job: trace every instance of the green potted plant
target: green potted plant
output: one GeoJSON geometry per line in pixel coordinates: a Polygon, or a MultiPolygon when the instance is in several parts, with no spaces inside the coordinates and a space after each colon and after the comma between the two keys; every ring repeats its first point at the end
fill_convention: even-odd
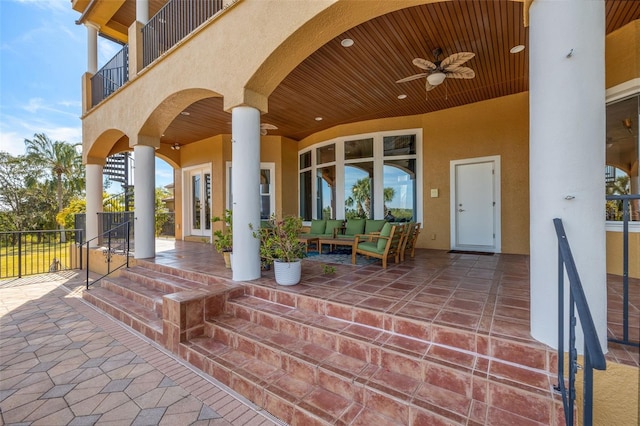
{"type": "Polygon", "coordinates": [[[217,251],[223,254],[226,268],[231,268],[231,260],[230,260],[233,244],[232,221],[232,210],[225,210],[224,217],[221,218],[217,216],[212,219],[212,222],[224,222],[223,228],[213,232],[213,244],[217,251]]]}
{"type": "Polygon", "coordinates": [[[276,282],[282,285],[294,285],[299,283],[301,275],[301,260],[305,255],[304,245],[297,239],[302,229],[302,219],[299,217],[289,216],[279,220],[272,216],[269,221],[268,226],[262,227],[256,232],[254,232],[254,236],[260,239],[261,243],[260,253],[262,258],[268,263],[273,262],[276,282]]]}

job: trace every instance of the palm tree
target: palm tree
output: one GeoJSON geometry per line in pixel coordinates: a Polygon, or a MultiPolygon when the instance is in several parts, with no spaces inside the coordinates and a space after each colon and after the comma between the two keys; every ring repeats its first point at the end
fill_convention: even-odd
{"type": "Polygon", "coordinates": [[[368,218],[369,216],[371,200],[371,191],[370,178],[367,177],[359,179],[355,182],[351,189],[352,195],[345,200],[346,207],[350,207],[355,204],[357,208],[357,216],[363,218],[368,218]]]}
{"type": "MultiPolygon", "coordinates": [[[[51,140],[43,133],[37,133],[32,140],[25,139],[27,157],[31,159],[34,163],[42,166],[50,170],[56,189],[56,196],[58,208],[58,213],[63,210],[63,185],[66,183],[67,188],[72,191],[77,190],[83,186],[81,175],[82,167],[81,158],[76,150],[76,146],[65,142],[51,140]]],[[[61,241],[65,243],[65,235],[61,232],[61,241]]],[[[64,226],[60,225],[60,229],[64,231],[64,226]]]]}

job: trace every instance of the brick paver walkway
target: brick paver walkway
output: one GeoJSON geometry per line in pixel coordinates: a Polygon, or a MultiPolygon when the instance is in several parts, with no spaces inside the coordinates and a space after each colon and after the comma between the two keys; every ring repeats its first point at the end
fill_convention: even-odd
{"type": "Polygon", "coordinates": [[[89,306],[81,298],[82,275],[67,273],[66,275],[50,274],[16,280],[0,281],[0,424],[67,425],[233,425],[272,425],[276,424],[254,407],[230,393],[208,376],[179,360],[150,341],[89,306]]]}

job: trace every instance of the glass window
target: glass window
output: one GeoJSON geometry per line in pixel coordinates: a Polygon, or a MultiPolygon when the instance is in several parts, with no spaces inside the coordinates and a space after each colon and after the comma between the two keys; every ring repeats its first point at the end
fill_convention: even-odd
{"type": "Polygon", "coordinates": [[[299,167],[300,169],[304,169],[310,167],[311,167],[311,151],[307,151],[307,152],[301,154],[300,157],[300,162],[299,167]]]}
{"type": "Polygon", "coordinates": [[[260,176],[260,188],[261,220],[268,220],[271,214],[271,171],[268,169],[261,169],[260,176]]]}
{"type": "Polygon", "coordinates": [[[384,178],[383,189],[385,219],[390,221],[407,222],[415,220],[416,204],[416,159],[407,159],[405,160],[388,160],[384,162],[384,167],[383,174],[384,178]]]}
{"type": "Polygon", "coordinates": [[[336,205],[336,194],[335,183],[336,175],[335,170],[337,169],[333,166],[322,167],[317,169],[317,199],[316,206],[317,210],[316,214],[316,218],[327,219],[336,219],[336,205]]]}
{"type": "MultiPolygon", "coordinates": [[[[640,117],[640,94],[606,106],[606,164],[605,171],[606,195],[623,195],[640,193],[640,179],[638,175],[639,151],[638,121],[640,117]]],[[[607,200],[606,205],[606,220],[623,220],[623,200],[607,200]]],[[[630,220],[640,221],[640,200],[630,200],[630,220]]]]}
{"type": "Polygon", "coordinates": [[[307,221],[312,219],[312,179],[311,171],[305,171],[300,174],[300,215],[302,219],[307,221]]]}
{"type": "Polygon", "coordinates": [[[363,162],[361,163],[350,163],[345,165],[345,180],[344,184],[345,194],[345,218],[373,218],[374,201],[373,196],[374,192],[373,183],[373,162],[363,162]]]}
{"type": "Polygon", "coordinates": [[[335,144],[332,144],[325,146],[316,149],[316,160],[317,164],[323,164],[335,161],[335,144]]]}
{"type": "Polygon", "coordinates": [[[368,158],[373,157],[373,138],[369,138],[365,139],[344,141],[344,156],[345,160],[368,158]]]}
{"type": "Polygon", "coordinates": [[[390,156],[413,155],[416,153],[416,135],[401,135],[399,136],[388,136],[383,138],[384,156],[390,156]]]}

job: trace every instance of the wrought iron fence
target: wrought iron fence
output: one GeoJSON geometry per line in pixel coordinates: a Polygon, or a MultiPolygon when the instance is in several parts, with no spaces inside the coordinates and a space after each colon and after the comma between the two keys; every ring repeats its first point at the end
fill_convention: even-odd
{"type": "Polygon", "coordinates": [[[171,0],[157,12],[142,29],[143,45],[143,67],[147,66],[193,31],[208,19],[223,9],[223,0],[171,0]]]}
{"type": "Polygon", "coordinates": [[[0,278],[11,278],[81,268],[82,262],[82,252],[76,244],[82,240],[82,230],[77,228],[72,230],[52,230],[30,231],[0,232],[0,278]]]}
{"type": "Polygon", "coordinates": [[[558,378],[558,383],[555,389],[562,395],[566,424],[574,426],[574,409],[576,394],[575,379],[578,368],[576,342],[577,312],[584,337],[583,394],[583,426],[592,426],[593,394],[593,369],[606,370],[606,361],[600,344],[592,317],[561,219],[557,218],[553,220],[558,241],[558,378]],[[565,384],[564,370],[565,350],[564,352],[565,338],[565,289],[564,284],[565,270],[569,281],[569,308],[568,317],[569,321],[568,374],[568,383],[565,384]]]}
{"type": "Polygon", "coordinates": [[[97,105],[100,102],[105,99],[125,84],[129,80],[128,63],[128,45],[124,45],[124,47],[91,78],[91,88],[92,98],[91,96],[92,107],[97,105]]]}

